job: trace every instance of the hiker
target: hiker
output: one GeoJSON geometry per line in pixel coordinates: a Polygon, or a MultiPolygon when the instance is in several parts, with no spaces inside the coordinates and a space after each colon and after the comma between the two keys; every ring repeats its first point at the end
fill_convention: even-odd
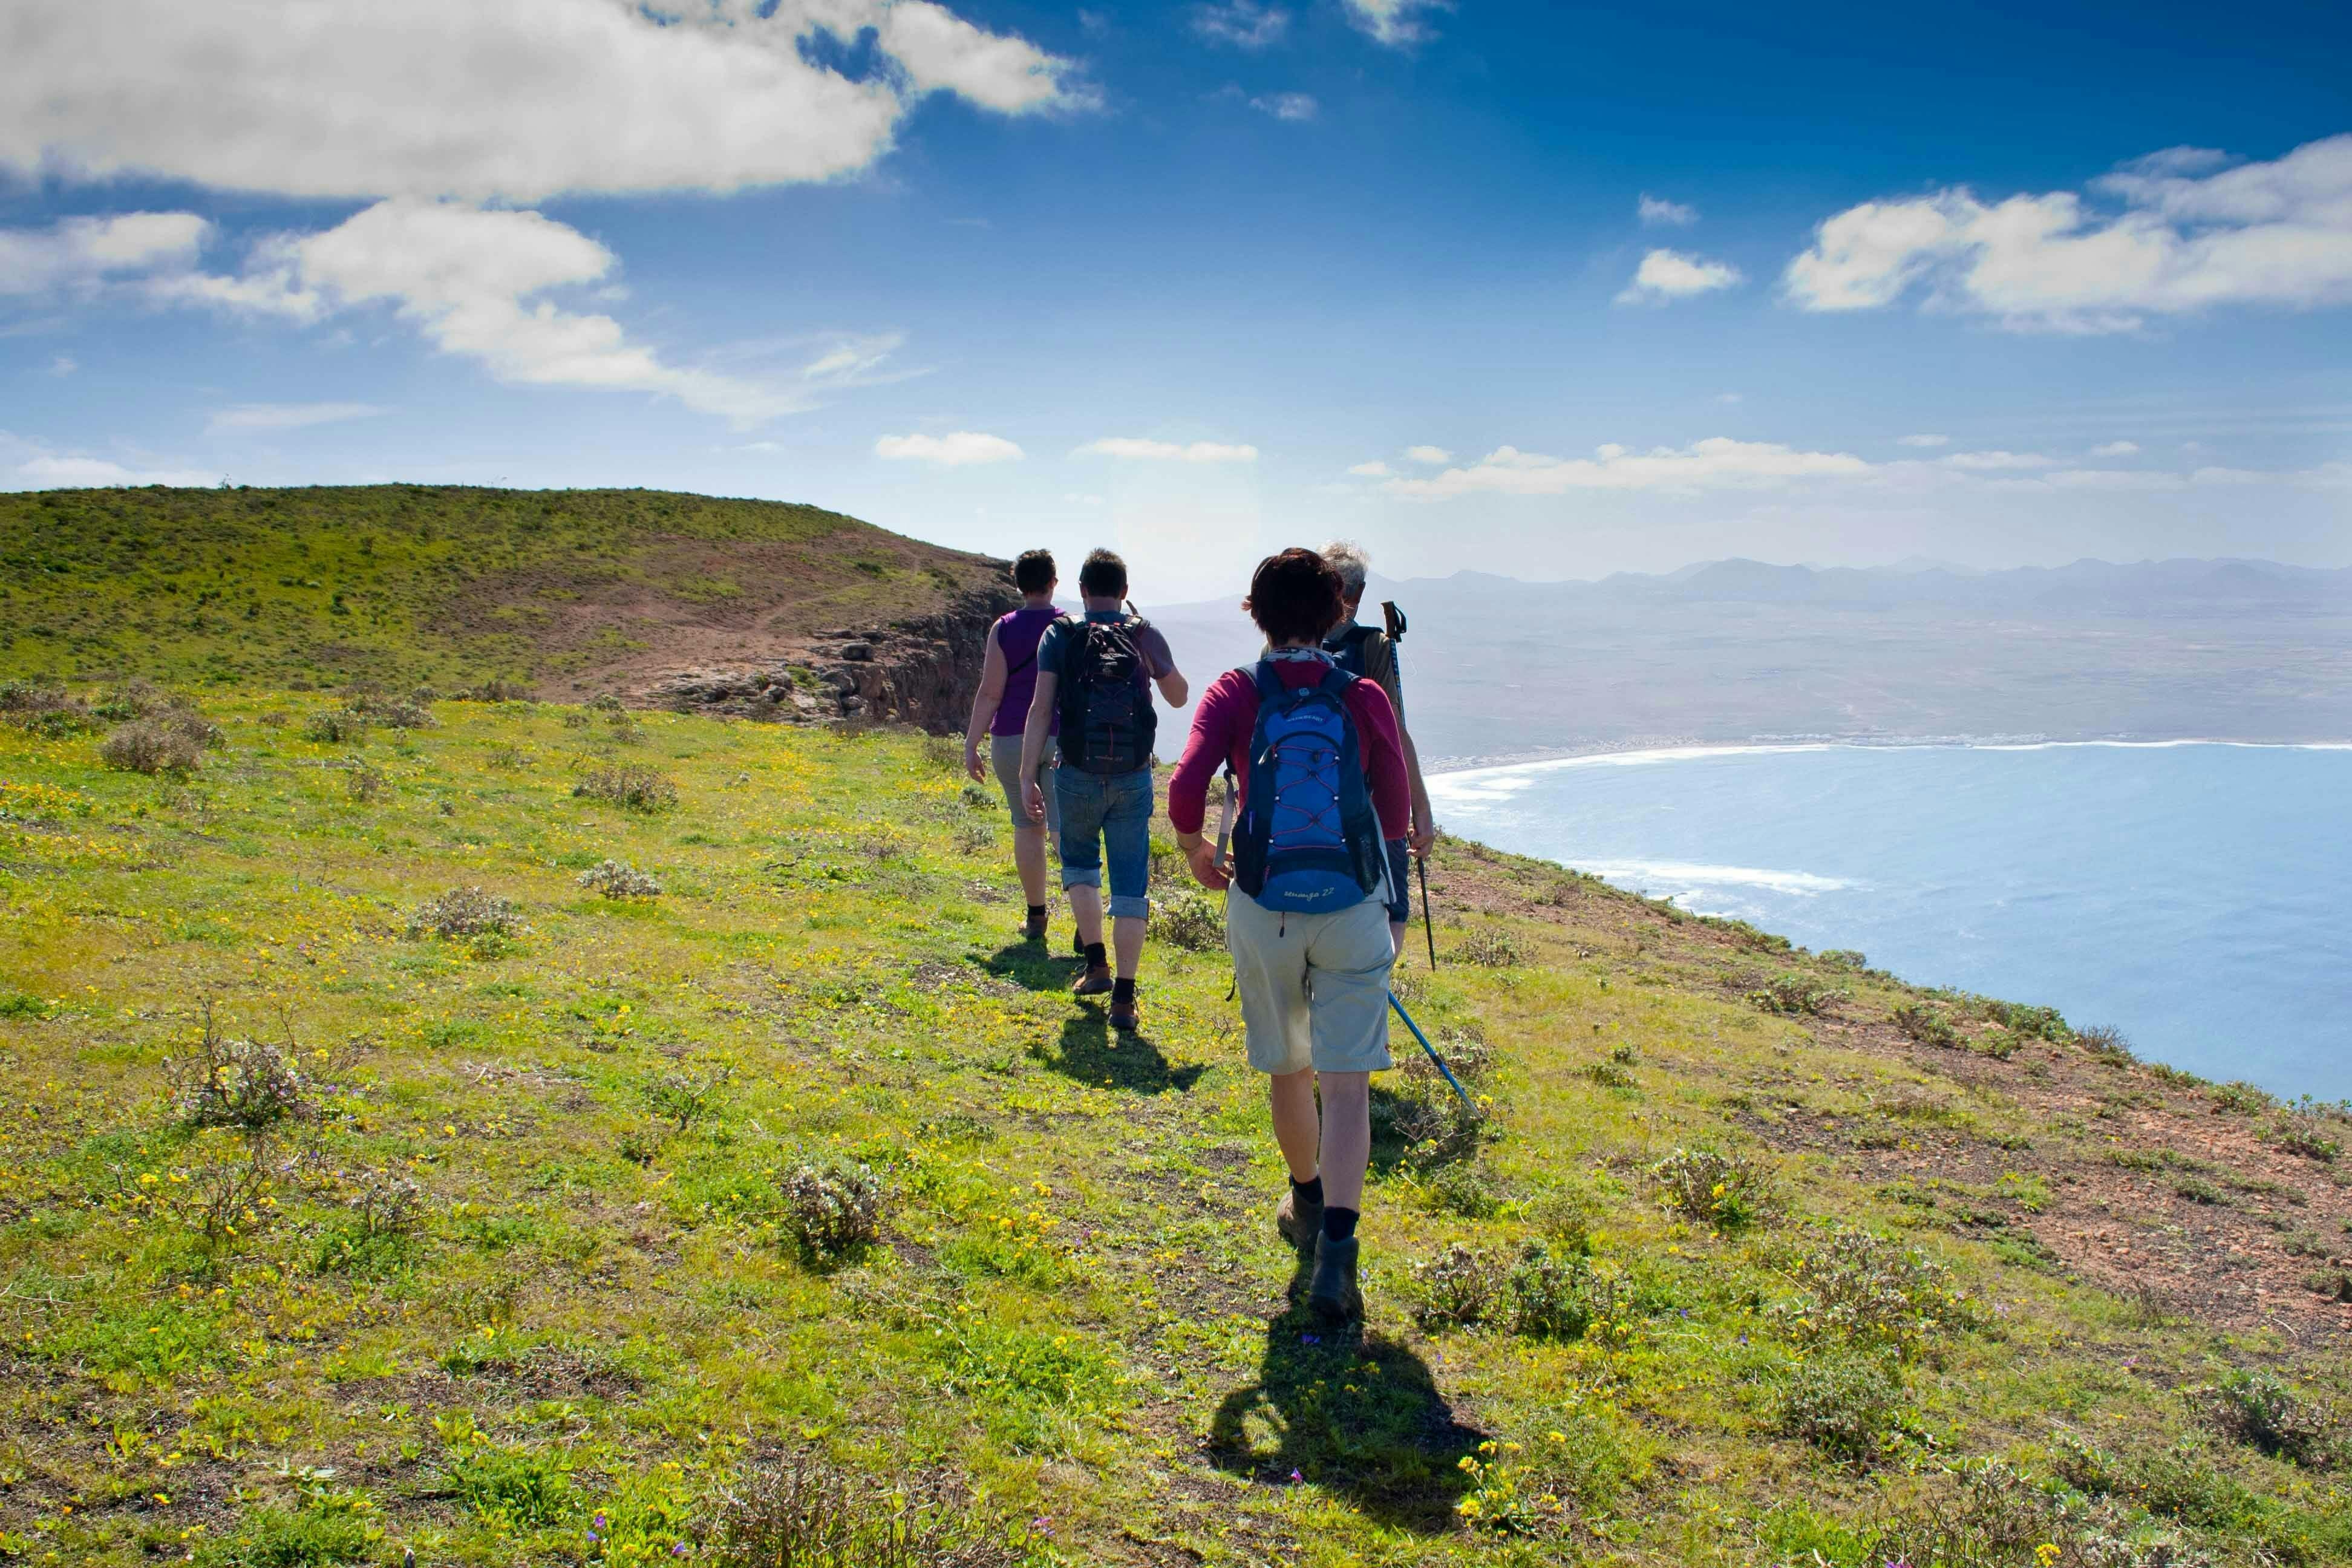
{"type": "Polygon", "coordinates": [[[1171,709],[1184,705],[1190,689],[1160,633],[1123,605],[1128,593],[1128,570],[1118,555],[1099,548],[1088,553],[1078,576],[1085,617],[1049,625],[1036,647],[1034,688],[1023,739],[1018,773],[1029,821],[1042,826],[1056,812],[1063,880],[1084,952],[1085,967],[1072,986],[1076,996],[1111,993],[1108,1021],[1122,1032],[1140,1027],[1136,983],[1150,909],[1150,823],[1153,806],[1152,749],[1157,722],[1149,694],[1153,684],[1171,709]],[[1053,774],[1051,797],[1039,775],[1052,734],[1058,739],[1061,764],[1053,774]],[[1107,957],[1104,935],[1106,861],[1116,975],[1107,957]]]}
{"type": "Polygon", "coordinates": [[[1051,552],[1041,549],[1024,552],[1013,563],[1014,583],[1024,598],[1023,605],[994,621],[985,638],[982,672],[969,719],[965,739],[965,769],[972,781],[984,782],[992,771],[1005,799],[1013,826],[1013,855],[1028,909],[1023,934],[1029,941],[1041,941],[1047,933],[1047,834],[1059,832],[1059,811],[1052,783],[1059,759],[1051,720],[1039,767],[1046,787],[1045,821],[1033,822],[1021,791],[1023,739],[1035,682],[1037,647],[1047,628],[1065,617],[1052,601],[1059,579],[1051,552]],[[989,756],[984,763],[979,748],[983,732],[989,737],[989,756]]]}
{"type": "Polygon", "coordinates": [[[1344,614],[1341,577],[1318,552],[1293,547],[1258,564],[1245,606],[1266,638],[1267,653],[1255,666],[1223,673],[1205,691],[1169,792],[1169,816],[1195,877],[1205,888],[1226,890],[1226,930],[1252,1066],[1268,1075],[1272,1125],[1291,1178],[1275,1215],[1278,1234],[1314,1262],[1308,1300],[1319,1315],[1340,1319],[1360,1310],[1356,1230],[1370,1150],[1370,1074],[1392,1066],[1387,1047],[1388,984],[1396,949],[1388,927],[1391,872],[1384,840],[1406,836],[1410,807],[1406,763],[1388,698],[1376,681],[1343,673],[1321,644],[1344,614]],[[1208,788],[1221,766],[1237,781],[1239,809],[1230,866],[1203,834],[1208,788]]]}
{"type": "Polygon", "coordinates": [[[1409,777],[1412,825],[1407,838],[1388,840],[1391,879],[1396,895],[1389,906],[1391,937],[1400,953],[1412,913],[1406,853],[1425,861],[1434,842],[1433,814],[1417,752],[1404,717],[1397,649],[1403,629],[1401,615],[1379,626],[1364,626],[1358,618],[1368,582],[1368,552],[1352,542],[1336,541],[1323,546],[1321,555],[1339,574],[1342,583],[1345,617],[1323,643],[1342,671],[1378,681],[1389,700],[1395,720],[1409,777]]]}

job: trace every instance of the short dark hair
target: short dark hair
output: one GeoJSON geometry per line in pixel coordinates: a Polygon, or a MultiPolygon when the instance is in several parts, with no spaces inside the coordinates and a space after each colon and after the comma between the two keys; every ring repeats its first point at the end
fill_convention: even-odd
{"type": "Polygon", "coordinates": [[[1345,614],[1341,576],[1319,552],[1296,546],[1265,558],[1256,567],[1250,584],[1249,607],[1253,618],[1270,643],[1277,645],[1301,640],[1320,641],[1345,614]]]}
{"type": "Polygon", "coordinates": [[[1121,557],[1108,549],[1097,548],[1088,552],[1079,573],[1079,584],[1082,594],[1097,597],[1121,598],[1127,595],[1129,583],[1126,565],[1121,557]]]}
{"type": "Polygon", "coordinates": [[[1023,552],[1014,561],[1013,576],[1016,587],[1024,594],[1041,593],[1052,586],[1057,579],[1056,566],[1052,552],[1042,548],[1023,552]]]}

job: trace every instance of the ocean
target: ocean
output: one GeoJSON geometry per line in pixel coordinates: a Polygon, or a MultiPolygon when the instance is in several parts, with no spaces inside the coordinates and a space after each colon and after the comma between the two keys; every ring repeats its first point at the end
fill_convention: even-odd
{"type": "Polygon", "coordinates": [[[2285,1097],[2352,1098],[2352,747],[2089,743],[1903,746],[1806,745],[1685,749],[1584,756],[1438,774],[1429,780],[1440,826],[1514,852],[1548,858],[1702,913],[1738,917],[1817,950],[1847,947],[1907,980],[2059,1008],[2074,1026],[2115,1025],[2142,1056],[2221,1080],[2245,1079],[2285,1097]]]}

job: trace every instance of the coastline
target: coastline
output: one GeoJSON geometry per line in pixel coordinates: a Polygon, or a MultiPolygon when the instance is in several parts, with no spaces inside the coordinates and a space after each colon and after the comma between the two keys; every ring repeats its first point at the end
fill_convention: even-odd
{"type": "Polygon", "coordinates": [[[2123,737],[2056,738],[2039,734],[1888,737],[1852,736],[1759,736],[1741,741],[1706,741],[1695,738],[1662,738],[1435,758],[1424,763],[1424,773],[1431,778],[1550,766],[1603,763],[1633,764],[1772,752],[1802,752],[1833,750],[1883,750],[1951,749],[2022,751],[2079,747],[2152,750],[2200,746],[2280,750],[2352,751],[2352,740],[2283,741],[2203,736],[2144,739],[2123,737]]]}

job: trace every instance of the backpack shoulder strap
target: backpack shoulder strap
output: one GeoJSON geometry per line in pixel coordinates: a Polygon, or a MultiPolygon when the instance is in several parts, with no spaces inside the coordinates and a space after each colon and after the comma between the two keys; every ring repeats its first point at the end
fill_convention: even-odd
{"type": "MultiPolygon", "coordinates": [[[[1067,621],[1066,615],[1057,612],[1055,617],[1042,629],[1038,639],[1030,651],[1018,664],[1011,666],[1006,672],[1008,679],[1026,668],[1036,660],[1046,634],[1051,632],[1054,627],[1067,621]]],[[[1003,623],[1001,619],[998,625],[1000,630],[1003,623]]],[[[1001,649],[1002,639],[1000,635],[999,645],[1001,649]]],[[[1009,615],[1004,619],[1008,620],[1013,617],[1009,615]]]]}

